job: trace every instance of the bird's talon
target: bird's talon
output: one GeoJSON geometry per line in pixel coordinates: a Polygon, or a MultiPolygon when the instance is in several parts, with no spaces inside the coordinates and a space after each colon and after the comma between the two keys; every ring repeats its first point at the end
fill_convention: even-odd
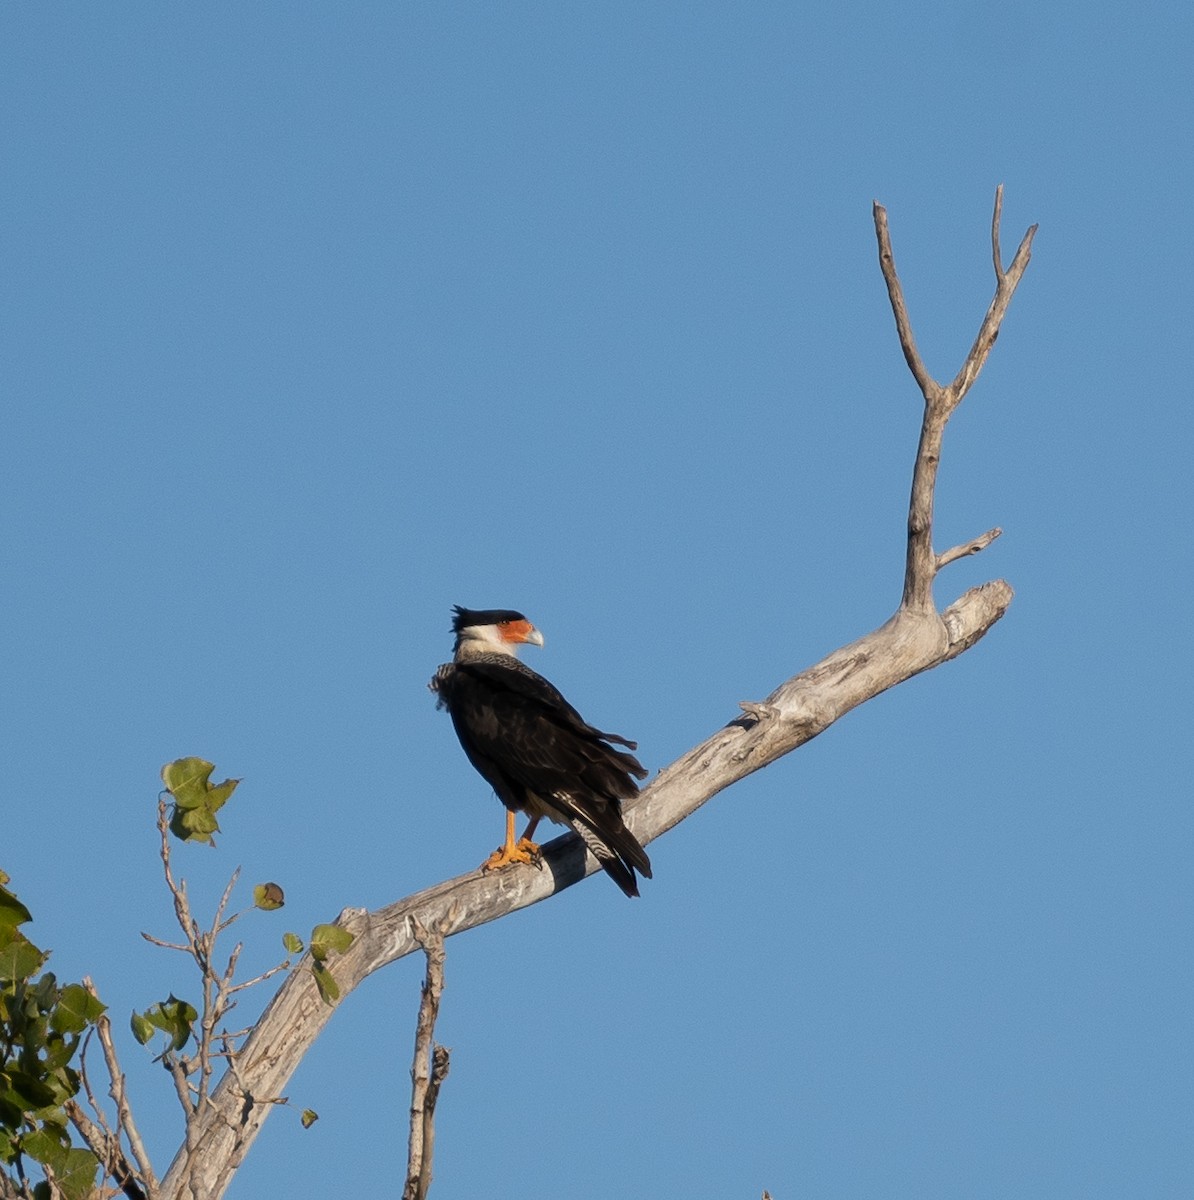
{"type": "Polygon", "coordinates": [[[539,847],[533,843],[529,843],[524,840],[514,845],[502,845],[480,866],[482,871],[498,870],[511,865],[526,864],[540,865],[539,847]]]}
{"type": "Polygon", "coordinates": [[[539,844],[535,843],[524,836],[520,839],[515,848],[518,851],[527,855],[527,861],[539,868],[542,864],[542,857],[539,844]]]}

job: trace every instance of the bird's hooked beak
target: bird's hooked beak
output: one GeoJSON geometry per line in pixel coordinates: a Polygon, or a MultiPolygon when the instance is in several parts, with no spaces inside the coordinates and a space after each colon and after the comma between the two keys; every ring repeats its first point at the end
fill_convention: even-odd
{"type": "Polygon", "coordinates": [[[509,643],[518,644],[528,644],[544,647],[544,638],[541,632],[526,619],[503,623],[499,627],[502,640],[509,643]]]}

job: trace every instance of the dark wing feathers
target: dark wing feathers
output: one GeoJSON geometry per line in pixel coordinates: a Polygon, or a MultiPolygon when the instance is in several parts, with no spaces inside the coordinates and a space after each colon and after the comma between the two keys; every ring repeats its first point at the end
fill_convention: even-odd
{"type": "MultiPolygon", "coordinates": [[[[521,697],[539,707],[547,721],[590,738],[618,744],[634,750],[638,744],[615,734],[602,731],[587,723],[550,682],[516,659],[495,656],[454,664],[455,670],[474,680],[487,682],[494,690],[495,697],[500,691],[521,697]]],[[[626,768],[639,778],[645,778],[647,773],[632,755],[618,755],[619,759],[633,765],[626,768]]]]}
{"type": "Polygon", "coordinates": [[[623,745],[634,745],[587,724],[551,683],[513,659],[514,670],[503,662],[484,660],[456,664],[449,707],[460,734],[462,722],[482,753],[500,760],[528,789],[543,797],[576,784],[597,795],[616,800],[637,795],[638,788],[630,777],[645,778],[647,773],[635,756],[603,743],[616,739],[623,745]]]}
{"type": "Polygon", "coordinates": [[[643,778],[648,774],[633,754],[613,748],[610,741],[635,749],[635,744],[589,725],[551,683],[517,660],[496,656],[459,662],[439,671],[434,682],[440,701],[448,708],[461,744],[474,768],[489,782],[507,808],[545,816],[576,828],[606,871],[627,895],[638,895],[633,870],[651,878],[650,859],[621,819],[620,801],[638,794],[634,777],[643,778]]]}

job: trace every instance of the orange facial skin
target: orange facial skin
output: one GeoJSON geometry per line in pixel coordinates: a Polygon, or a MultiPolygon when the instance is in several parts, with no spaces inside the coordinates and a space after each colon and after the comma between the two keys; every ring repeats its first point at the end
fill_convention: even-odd
{"type": "Polygon", "coordinates": [[[523,644],[534,640],[535,628],[531,622],[524,619],[522,620],[503,622],[498,627],[501,637],[504,642],[515,644],[523,644]]]}

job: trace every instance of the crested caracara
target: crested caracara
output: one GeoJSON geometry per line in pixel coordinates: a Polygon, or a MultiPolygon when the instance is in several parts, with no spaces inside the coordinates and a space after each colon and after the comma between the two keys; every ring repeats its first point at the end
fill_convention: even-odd
{"type": "Polygon", "coordinates": [[[649,857],[622,820],[621,801],[639,794],[635,780],[648,774],[633,754],[613,748],[612,742],[634,751],[636,743],[588,725],[552,684],[516,658],[519,644],[544,645],[542,634],[520,613],[509,610],[472,610],[454,607],[455,658],[438,669],[429,687],[438,694],[437,706],[446,708],[469,761],[490,784],[507,810],[505,843],[482,866],[490,870],[514,863],[535,861],[538,848],[529,838],[542,817],[571,827],[627,896],[638,896],[635,872],[651,878],[649,857]],[[524,812],[530,820],[522,839],[515,841],[515,813],[524,812]]]}

